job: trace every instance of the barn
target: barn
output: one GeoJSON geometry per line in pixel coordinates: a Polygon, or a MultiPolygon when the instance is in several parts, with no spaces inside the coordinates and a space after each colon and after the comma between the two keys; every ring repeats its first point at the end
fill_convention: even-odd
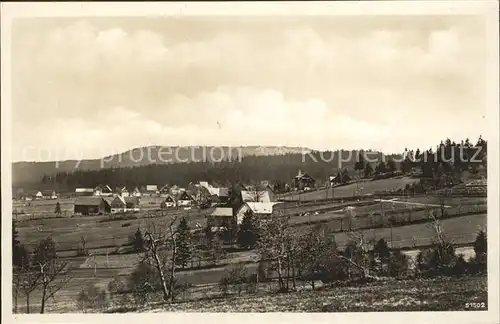
{"type": "Polygon", "coordinates": [[[112,214],[113,213],[115,213],[124,212],[126,207],[126,202],[124,197],[117,195],[112,201],[110,204],[112,214]]]}
{"type": "Polygon", "coordinates": [[[270,219],[274,213],[275,205],[281,204],[278,202],[246,202],[240,207],[236,213],[237,224],[241,224],[244,217],[246,213],[251,212],[255,216],[260,219],[270,219]]]}
{"type": "Polygon", "coordinates": [[[112,212],[111,211],[111,206],[104,198],[100,197],[92,196],[94,197],[79,197],[75,200],[74,205],[74,213],[84,215],[100,215],[112,212]]]}
{"type": "Polygon", "coordinates": [[[234,225],[235,219],[233,215],[233,209],[229,208],[217,207],[211,214],[207,216],[207,226],[211,228],[216,228],[225,227],[227,228],[234,225]]]}
{"type": "Polygon", "coordinates": [[[92,188],[76,188],[75,191],[75,195],[78,196],[92,196],[94,193],[94,189],[92,188]]]}

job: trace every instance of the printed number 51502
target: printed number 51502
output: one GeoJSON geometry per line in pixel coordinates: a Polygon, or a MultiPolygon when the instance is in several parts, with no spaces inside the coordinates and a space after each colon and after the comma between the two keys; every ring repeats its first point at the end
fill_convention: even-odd
{"type": "Polygon", "coordinates": [[[484,302],[472,302],[468,303],[465,303],[465,308],[468,309],[485,309],[486,307],[486,303],[484,302]]]}

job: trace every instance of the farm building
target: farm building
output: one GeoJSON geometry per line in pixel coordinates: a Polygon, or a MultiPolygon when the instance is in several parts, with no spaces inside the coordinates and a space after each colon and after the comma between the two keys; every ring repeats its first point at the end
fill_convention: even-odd
{"type": "Polygon", "coordinates": [[[315,186],[315,181],[311,176],[306,173],[302,173],[301,169],[300,171],[299,169],[298,175],[293,178],[292,181],[292,186],[293,188],[297,188],[299,190],[303,190],[306,188],[314,188],[315,186]]]}
{"type": "Polygon", "coordinates": [[[207,216],[207,226],[212,228],[229,227],[234,224],[235,220],[235,218],[233,215],[233,209],[231,208],[227,208],[217,207],[211,214],[207,216]]]}
{"type": "Polygon", "coordinates": [[[330,183],[331,185],[340,184],[344,184],[348,183],[352,181],[352,178],[347,170],[343,170],[342,172],[339,171],[336,176],[330,176],[330,183]]]}
{"type": "Polygon", "coordinates": [[[111,207],[109,203],[105,199],[101,197],[78,197],[74,203],[74,213],[84,215],[96,215],[103,214],[111,212],[111,207]]]}
{"type": "Polygon", "coordinates": [[[130,195],[130,193],[126,187],[122,187],[124,188],[120,189],[120,196],[125,197],[129,197],[130,195]]]}
{"type": "Polygon", "coordinates": [[[252,214],[260,219],[267,219],[271,218],[274,212],[274,206],[281,203],[273,202],[247,202],[241,206],[236,213],[237,224],[241,224],[242,221],[246,213],[251,212],[252,214]]]}
{"type": "Polygon", "coordinates": [[[94,189],[90,188],[76,188],[75,191],[76,196],[92,196],[94,193],[94,189]]]}
{"type": "Polygon", "coordinates": [[[42,198],[45,199],[57,199],[57,195],[55,191],[51,190],[46,190],[42,191],[42,198]]]}
{"type": "Polygon", "coordinates": [[[218,196],[220,204],[221,203],[225,203],[223,204],[229,203],[230,200],[229,189],[230,188],[222,187],[220,189],[219,187],[219,192],[218,196]]]}
{"type": "Polygon", "coordinates": [[[196,201],[187,191],[183,191],[179,193],[177,199],[176,198],[177,204],[177,206],[181,206],[186,207],[194,205],[196,202],[196,201]]]}
{"type": "Polygon", "coordinates": [[[43,195],[41,191],[38,191],[35,195],[35,199],[39,200],[42,199],[43,199],[43,195]]]}
{"type": "Polygon", "coordinates": [[[115,213],[124,212],[126,207],[126,205],[125,198],[121,196],[117,195],[112,201],[110,204],[111,209],[111,213],[115,213]]]}
{"type": "Polygon", "coordinates": [[[169,195],[166,195],[164,200],[162,201],[161,206],[164,206],[161,208],[171,208],[176,206],[176,202],[173,196],[169,195]]]}
{"type": "Polygon", "coordinates": [[[146,186],[145,190],[144,195],[151,196],[159,194],[159,191],[157,185],[146,185],[146,186]]]}
{"type": "Polygon", "coordinates": [[[112,196],[113,194],[113,190],[107,185],[103,186],[97,186],[94,190],[93,195],[96,196],[112,196]]]}

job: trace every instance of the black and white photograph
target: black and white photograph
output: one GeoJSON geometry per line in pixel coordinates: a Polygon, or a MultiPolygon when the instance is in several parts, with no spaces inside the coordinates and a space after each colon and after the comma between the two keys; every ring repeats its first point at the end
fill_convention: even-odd
{"type": "Polygon", "coordinates": [[[48,321],[58,314],[71,314],[81,321],[104,314],[235,313],[329,313],[330,323],[343,314],[357,316],[343,322],[391,321],[404,311],[410,322],[422,317],[445,323],[499,323],[498,97],[499,7],[497,1],[400,2],[340,1],[334,2],[251,3],[2,3],[2,318],[13,320],[48,321]]]}

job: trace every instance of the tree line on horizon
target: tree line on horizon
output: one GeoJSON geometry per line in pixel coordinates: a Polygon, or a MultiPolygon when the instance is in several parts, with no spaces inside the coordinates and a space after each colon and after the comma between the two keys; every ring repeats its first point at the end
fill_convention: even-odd
{"type": "Polygon", "coordinates": [[[44,188],[73,191],[77,187],[94,187],[100,184],[107,184],[113,187],[139,187],[148,184],[155,184],[161,186],[166,184],[183,186],[200,181],[204,181],[221,186],[231,187],[234,183],[256,183],[264,180],[273,183],[289,183],[299,170],[308,174],[317,180],[317,183],[326,182],[329,177],[351,168],[356,170],[361,177],[370,177],[396,171],[408,174],[415,168],[420,168],[422,177],[431,178],[438,172],[446,174],[456,174],[471,168],[476,172],[479,166],[486,167],[487,143],[481,136],[477,142],[474,146],[469,139],[457,143],[448,138],[437,145],[435,149],[421,150],[407,150],[403,153],[384,156],[381,152],[367,151],[328,151],[324,152],[314,151],[308,154],[292,153],[282,155],[262,156],[245,156],[239,161],[177,163],[166,165],[154,164],[143,166],[120,168],[108,168],[96,170],[77,170],[73,172],[59,172],[53,175],[44,174],[39,182],[24,185],[24,187],[44,188]],[[371,164],[368,160],[377,162],[371,164]]]}

